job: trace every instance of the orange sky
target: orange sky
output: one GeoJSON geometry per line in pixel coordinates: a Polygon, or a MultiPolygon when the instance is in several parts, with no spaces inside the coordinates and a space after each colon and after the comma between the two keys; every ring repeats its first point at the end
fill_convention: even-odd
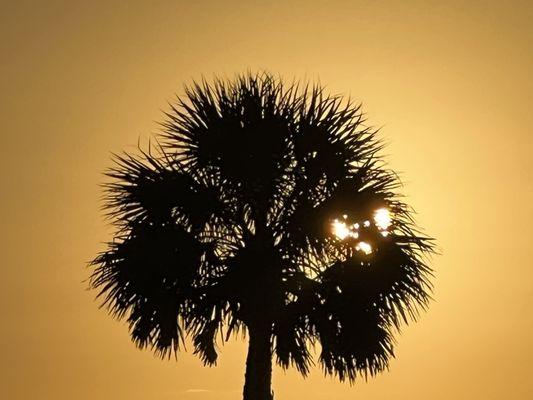
{"type": "Polygon", "coordinates": [[[318,367],[306,381],[293,372],[274,371],[276,399],[402,399],[528,399],[533,391],[533,312],[527,308],[533,302],[533,252],[529,236],[532,219],[532,79],[533,7],[529,1],[444,2],[412,1],[288,1],[278,2],[164,2],[158,1],[87,4],[80,2],[3,2],[0,18],[1,213],[0,326],[0,399],[227,400],[240,398],[244,368],[244,343],[232,342],[223,347],[218,367],[209,369],[189,353],[180,355],[178,362],[158,360],[151,353],[137,350],[129,340],[125,324],[114,321],[93,302],[94,293],[86,291],[87,263],[101,249],[111,233],[99,209],[101,174],[110,164],[110,152],[134,148],[139,137],[144,143],[156,129],[167,102],[192,78],[264,68],[287,77],[320,78],[330,91],[346,93],[363,102],[370,122],[381,127],[391,167],[402,172],[409,203],[418,211],[418,222],[437,238],[442,255],[433,262],[437,271],[434,303],[418,323],[404,329],[389,373],[351,387],[323,377],[318,367]]]}

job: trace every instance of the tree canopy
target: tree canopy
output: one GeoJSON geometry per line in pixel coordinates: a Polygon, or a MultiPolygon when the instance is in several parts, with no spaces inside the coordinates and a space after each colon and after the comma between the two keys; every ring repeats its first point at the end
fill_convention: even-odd
{"type": "Polygon", "coordinates": [[[115,237],[94,260],[91,283],[112,315],[128,321],[132,339],[141,348],[149,347],[162,358],[180,350],[186,337],[190,338],[199,357],[207,364],[216,364],[219,345],[238,332],[264,331],[272,353],[281,367],[295,366],[305,376],[314,362],[313,345],[317,344],[316,360],[328,374],[352,381],[359,375],[373,375],[386,369],[393,354],[394,336],[401,325],[415,319],[429,301],[431,271],[427,257],[433,250],[433,242],[416,227],[411,211],[399,193],[400,181],[379,154],[383,146],[375,130],[367,126],[360,105],[339,95],[327,95],[321,86],[295,81],[288,83],[268,73],[245,74],[232,80],[216,79],[193,84],[170,106],[155,145],[134,154],[117,155],[105,185],[107,213],[117,228],[115,237]]]}

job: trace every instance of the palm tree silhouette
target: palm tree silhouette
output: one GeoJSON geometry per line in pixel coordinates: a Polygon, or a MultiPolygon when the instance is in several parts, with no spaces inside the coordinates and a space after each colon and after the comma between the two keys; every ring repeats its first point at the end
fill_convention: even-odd
{"type": "Polygon", "coordinates": [[[230,80],[194,83],[169,111],[155,150],[140,150],[140,155],[118,155],[106,187],[106,207],[117,228],[116,237],[92,263],[91,286],[99,291],[103,303],[114,317],[127,319],[133,341],[141,348],[150,347],[162,358],[178,351],[187,336],[192,340],[194,351],[207,366],[217,361],[217,338],[223,342],[241,331],[249,337],[244,390],[244,400],[272,400],[271,382],[272,358],[284,368],[294,366],[305,376],[313,363],[312,347],[319,343],[318,360],[326,373],[351,382],[359,375],[373,375],[386,369],[393,354],[393,335],[401,324],[415,318],[429,300],[431,270],[425,257],[433,251],[433,242],[416,228],[409,209],[396,192],[400,181],[377,154],[382,147],[375,131],[366,126],[360,107],[338,96],[326,95],[320,86],[295,82],[288,84],[268,73],[247,73],[230,80]]]}

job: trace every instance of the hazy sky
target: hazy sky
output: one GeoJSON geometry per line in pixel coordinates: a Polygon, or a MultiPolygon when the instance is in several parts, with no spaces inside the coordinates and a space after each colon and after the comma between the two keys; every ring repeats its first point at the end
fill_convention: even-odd
{"type": "Polygon", "coordinates": [[[138,351],[130,341],[125,324],[116,322],[97,306],[93,292],[86,291],[87,264],[113,232],[100,214],[101,174],[110,164],[110,151],[133,150],[139,138],[146,144],[171,99],[192,78],[264,69],[290,77],[319,78],[331,92],[348,94],[363,103],[371,124],[381,127],[390,166],[402,172],[408,202],[417,210],[419,223],[437,240],[443,255],[435,259],[435,301],[418,323],[405,328],[397,343],[397,356],[387,374],[350,386],[325,377],[317,367],[306,381],[293,371],[275,370],[273,383],[277,400],[362,399],[369,400],[530,399],[533,392],[533,311],[533,254],[530,235],[533,220],[532,153],[533,2],[525,1],[415,1],[288,1],[160,2],[2,1],[0,16],[0,154],[0,252],[0,399],[225,400],[241,398],[245,351],[244,342],[225,344],[217,368],[204,368],[198,359],[182,352],[177,361],[161,361],[147,351],[138,351]]]}

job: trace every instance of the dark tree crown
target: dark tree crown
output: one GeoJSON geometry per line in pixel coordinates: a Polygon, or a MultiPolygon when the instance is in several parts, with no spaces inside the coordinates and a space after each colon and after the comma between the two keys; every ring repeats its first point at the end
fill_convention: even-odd
{"type": "Polygon", "coordinates": [[[421,234],[415,225],[410,210],[398,194],[399,180],[378,155],[382,145],[373,129],[367,127],[360,106],[339,96],[326,95],[320,86],[297,83],[287,84],[267,73],[242,75],[231,81],[217,79],[212,83],[195,83],[170,107],[156,150],[141,150],[140,155],[120,155],[107,175],[111,178],[106,187],[106,207],[118,230],[115,238],[93,262],[92,282],[112,315],[128,320],[133,340],[141,348],[150,347],[162,357],[178,350],[187,335],[191,338],[196,352],[207,365],[217,362],[217,342],[226,340],[234,333],[258,326],[268,326],[277,363],[286,368],[292,365],[305,375],[313,361],[311,346],[319,343],[318,360],[326,372],[351,381],[359,374],[372,375],[385,369],[393,352],[393,333],[428,304],[431,272],[425,257],[433,251],[432,240],[421,234]],[[387,227],[380,226],[379,213],[386,219],[387,227]]]}

